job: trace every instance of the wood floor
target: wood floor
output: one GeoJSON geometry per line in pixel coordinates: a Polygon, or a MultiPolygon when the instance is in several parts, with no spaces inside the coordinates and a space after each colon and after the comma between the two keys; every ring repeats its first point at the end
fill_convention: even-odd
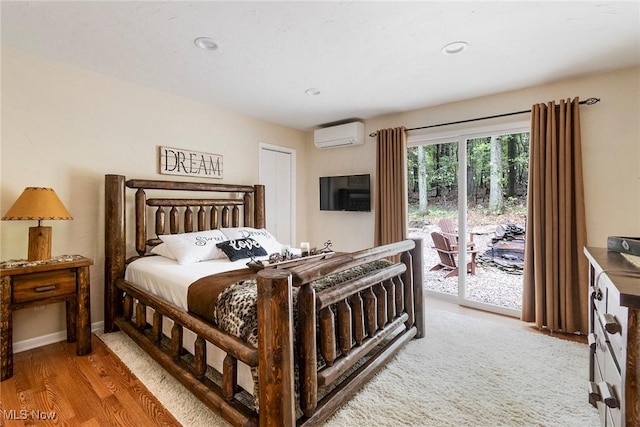
{"type": "Polygon", "coordinates": [[[92,336],[93,353],[86,356],[75,356],[76,345],[62,342],[14,354],[14,376],[0,383],[0,426],[88,426],[128,426],[132,427],[149,426],[181,426],[175,419],[105,345],[97,337],[92,336]]]}
{"type": "MultiPolygon", "coordinates": [[[[14,376],[0,383],[0,426],[6,427],[21,426],[115,426],[181,426],[145,387],[97,337],[92,336],[93,351],[90,355],[77,357],[75,345],[62,342],[14,354],[14,376]]],[[[451,311],[517,328],[538,331],[519,320],[463,307],[429,298],[427,305],[434,308],[451,311]]],[[[585,342],[584,337],[560,336],[574,341],[585,342]]]]}

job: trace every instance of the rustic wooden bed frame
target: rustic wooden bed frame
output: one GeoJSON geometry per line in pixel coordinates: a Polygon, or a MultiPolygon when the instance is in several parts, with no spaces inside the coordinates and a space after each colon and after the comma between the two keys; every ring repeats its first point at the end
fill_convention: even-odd
{"type": "Polygon", "coordinates": [[[255,186],[126,179],[119,175],[105,175],[105,332],[122,330],[207,406],[233,425],[287,426],[316,424],[328,418],[390,360],[407,341],[424,336],[425,326],[422,290],[422,249],[420,240],[409,240],[322,260],[305,262],[285,269],[267,268],[258,273],[258,349],[220,330],[194,315],[143,291],[124,280],[125,265],[132,260],[148,254],[148,249],[161,242],[157,235],[173,233],[242,226],[265,227],[264,186],[255,186]],[[316,293],[310,282],[325,276],[374,260],[392,257],[400,260],[387,267],[316,293]],[[259,414],[236,398],[238,360],[258,369],[259,414]],[[225,351],[221,385],[215,384],[206,374],[206,341],[225,351]],[[126,244],[127,190],[135,190],[134,244],[136,255],[128,258],[126,244]],[[300,381],[299,404],[304,416],[296,420],[294,383],[294,350],[297,354],[300,381]],[[193,358],[184,358],[183,333],[185,328],[196,333],[193,358]],[[298,287],[298,327],[293,329],[292,287],[298,287]],[[174,321],[170,339],[163,338],[163,318],[174,321]],[[174,194],[185,191],[204,192],[204,196],[195,198],[175,198],[174,194]],[[331,384],[334,388],[323,397],[319,397],[319,390],[331,384]],[[327,366],[317,369],[318,352],[324,358],[327,366]],[[148,223],[154,225],[154,237],[147,238],[148,223]],[[147,319],[147,306],[155,310],[152,319],[147,319]],[[148,198],[146,194],[157,190],[159,197],[148,198]],[[298,338],[294,349],[294,332],[298,338]]]}

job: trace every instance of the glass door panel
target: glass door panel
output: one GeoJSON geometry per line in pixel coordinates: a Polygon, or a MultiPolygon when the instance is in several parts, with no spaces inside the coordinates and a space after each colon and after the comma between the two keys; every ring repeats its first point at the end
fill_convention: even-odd
{"type": "Polygon", "coordinates": [[[452,247],[456,239],[458,216],[458,141],[437,144],[408,147],[408,163],[409,237],[423,237],[425,277],[425,291],[438,294],[445,299],[457,299],[459,287],[455,268],[458,263],[458,254],[453,252],[452,247]]]}
{"type": "Polygon", "coordinates": [[[467,276],[464,298],[467,302],[476,302],[493,306],[492,311],[513,310],[520,312],[522,295],[522,277],[524,262],[524,228],[525,224],[528,169],[529,133],[491,135],[467,140],[467,176],[466,197],[469,240],[473,239],[476,274],[467,276]]]}

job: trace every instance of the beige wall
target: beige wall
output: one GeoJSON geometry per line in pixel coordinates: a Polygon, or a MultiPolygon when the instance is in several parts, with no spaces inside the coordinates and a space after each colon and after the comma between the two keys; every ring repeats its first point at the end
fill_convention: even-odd
{"type": "Polygon", "coordinates": [[[308,135],[310,150],[307,174],[308,214],[308,241],[314,246],[320,247],[326,240],[331,240],[334,249],[342,251],[352,251],[369,247],[373,245],[373,212],[355,212],[319,211],[319,177],[367,173],[372,173],[372,194],[374,184],[373,179],[375,172],[375,153],[372,139],[366,137],[364,145],[340,148],[319,149],[314,146],[312,135],[308,135]]]}
{"type": "MultiPolygon", "coordinates": [[[[606,246],[606,237],[612,235],[640,236],[640,67],[509,92],[382,117],[364,122],[366,135],[378,129],[401,126],[409,128],[529,109],[532,104],[579,96],[581,100],[592,97],[602,98],[599,104],[581,107],[581,122],[588,239],[589,246],[606,246]]],[[[317,178],[324,175],[356,173],[375,173],[375,146],[373,138],[368,138],[364,146],[330,150],[311,149],[308,179],[308,191],[314,204],[309,206],[309,240],[318,242],[330,237],[337,248],[351,250],[368,247],[373,244],[373,214],[334,212],[320,212],[317,207],[318,189],[317,178]]],[[[511,121],[530,121],[529,113],[505,119],[511,121]]],[[[483,121],[457,127],[485,126],[496,122],[483,121]]],[[[440,127],[432,132],[443,132],[447,127],[440,127]]]]}
{"type": "MultiPolygon", "coordinates": [[[[219,109],[91,72],[5,48],[2,52],[2,94],[1,213],[5,213],[26,186],[52,186],[75,219],[71,221],[50,221],[44,223],[53,227],[52,255],[78,253],[94,259],[95,263],[91,270],[91,305],[93,323],[103,319],[103,251],[104,218],[103,212],[104,174],[113,173],[139,178],[160,179],[167,177],[157,174],[157,147],[162,145],[224,155],[224,182],[253,184],[258,182],[258,143],[263,142],[297,149],[297,168],[303,172],[306,162],[306,133],[219,109]]],[[[55,304],[39,309],[26,309],[14,313],[14,341],[20,341],[64,330],[64,304],[55,304]]],[[[28,227],[38,225],[33,221],[1,221],[0,259],[26,258],[28,227]]],[[[304,174],[298,172],[297,236],[306,236],[306,215],[304,174]]]]}
{"type": "MultiPolygon", "coordinates": [[[[319,245],[330,238],[338,250],[355,250],[373,246],[373,213],[319,212],[318,180],[320,176],[359,173],[375,173],[374,139],[366,138],[366,145],[340,149],[319,150],[313,147],[313,135],[237,114],[91,72],[4,48],[2,52],[2,110],[1,189],[0,211],[4,214],[25,186],[49,186],[54,188],[75,219],[45,223],[53,227],[53,254],[78,253],[93,258],[96,264],[91,268],[92,322],[103,319],[103,191],[104,173],[116,173],[132,177],[158,179],[156,147],[164,145],[224,155],[225,182],[252,184],[258,181],[258,142],[295,148],[297,152],[297,238],[319,245]]],[[[589,245],[604,246],[608,235],[640,236],[640,68],[635,68],[387,116],[364,122],[366,135],[380,128],[399,126],[413,127],[526,109],[535,103],[577,96],[583,99],[593,96],[602,98],[602,103],[581,109],[589,245]]],[[[63,304],[54,304],[41,310],[27,309],[15,313],[14,341],[22,341],[64,331],[63,304]]],[[[3,220],[0,224],[0,259],[25,258],[27,250],[27,229],[36,223],[3,220]]],[[[529,120],[526,114],[511,120],[529,120]]]]}

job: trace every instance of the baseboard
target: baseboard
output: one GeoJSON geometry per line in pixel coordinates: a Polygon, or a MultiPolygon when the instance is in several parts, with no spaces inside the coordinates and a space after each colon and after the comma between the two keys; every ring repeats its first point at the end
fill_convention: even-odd
{"type": "MultiPolygon", "coordinates": [[[[13,343],[13,352],[16,353],[47,345],[66,340],[67,335],[65,330],[61,331],[13,343]]],[[[104,328],[104,321],[100,321],[91,324],[91,331],[93,332],[104,328]]]]}

